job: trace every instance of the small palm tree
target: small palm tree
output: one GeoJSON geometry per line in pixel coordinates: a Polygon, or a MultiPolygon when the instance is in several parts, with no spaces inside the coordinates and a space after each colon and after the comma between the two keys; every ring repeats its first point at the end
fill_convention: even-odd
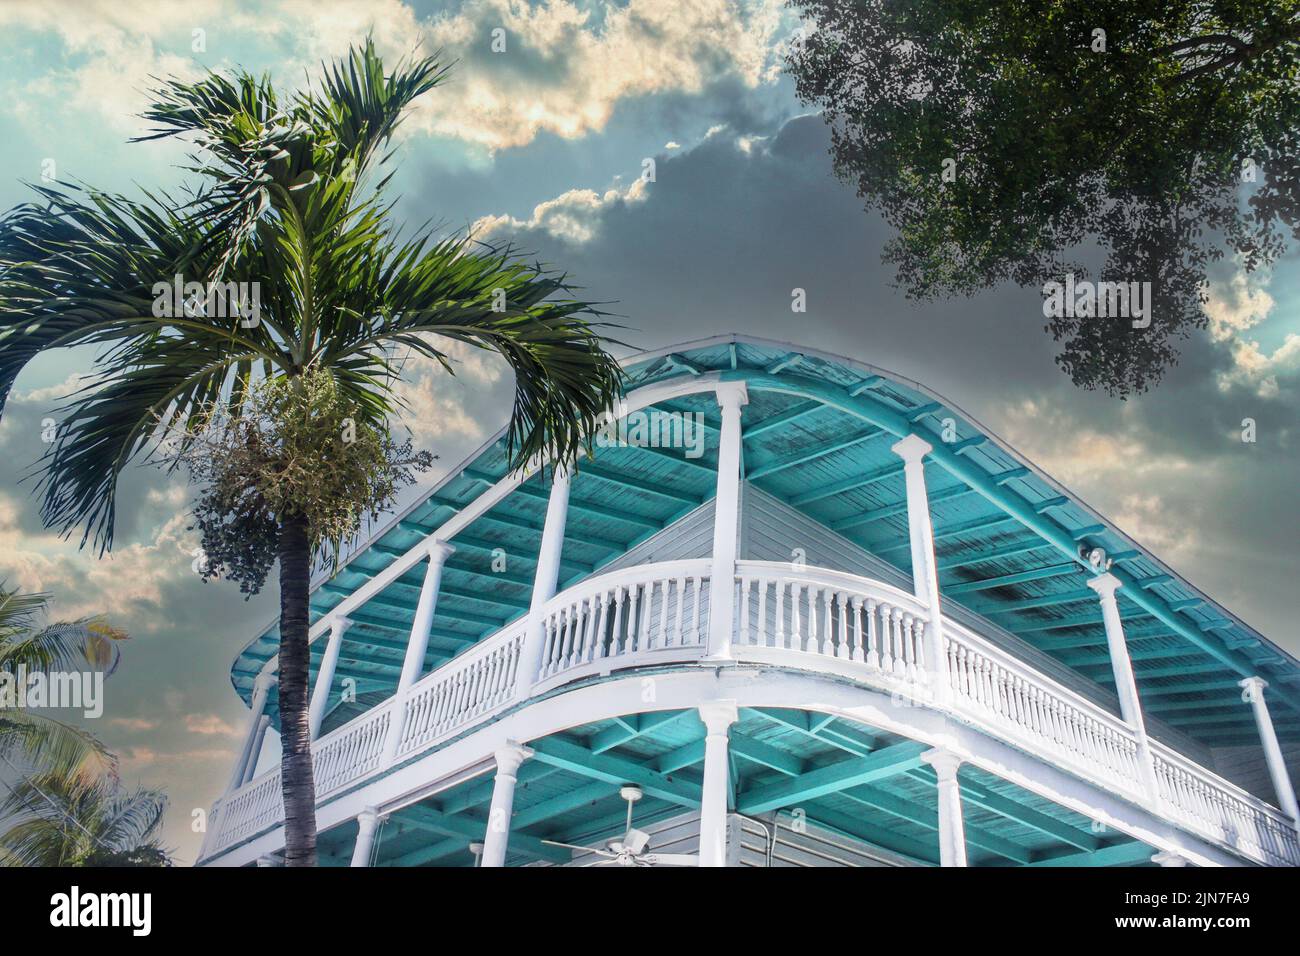
{"type": "Polygon", "coordinates": [[[125,792],[109,779],[85,788],[59,773],[42,773],[21,780],[0,803],[0,820],[14,821],[0,833],[0,865],[13,866],[164,865],[168,858],[157,842],[167,803],[162,791],[147,789],[125,792]]]}
{"type": "MultiPolygon", "coordinates": [[[[154,126],[149,138],[181,136],[194,146],[191,169],[201,182],[183,202],[158,193],[135,200],[90,190],[37,189],[41,201],[18,206],[0,219],[0,406],[27,360],[45,349],[87,344],[102,349],[97,376],[74,397],[40,469],[43,521],[66,535],[78,530],[102,550],[112,545],[116,482],[129,461],[152,454],[165,427],[178,425],[190,442],[218,404],[234,419],[258,382],[329,376],[361,425],[381,432],[398,408],[396,351],[413,350],[455,371],[435,336],[498,352],[515,372],[515,395],[507,434],[516,465],[543,456],[560,463],[572,462],[618,393],[619,372],[595,327],[596,307],[574,298],[564,276],[524,262],[510,248],[480,247],[463,237],[439,238],[426,227],[405,239],[395,231],[385,199],[387,145],[411,101],[442,83],[447,70],[434,58],[403,61],[388,75],[369,40],[326,71],[318,86],[282,99],[267,78],[241,72],[163,84],[145,116],[154,126]],[[169,292],[176,276],[210,290],[205,301],[183,284],[184,306],[169,292]],[[212,284],[221,283],[236,307],[223,309],[212,284]]],[[[281,610],[278,684],[287,865],[315,863],[314,795],[308,725],[308,588],[312,562],[326,542],[306,510],[290,503],[275,512],[281,610]]]]}
{"type": "MultiPolygon", "coordinates": [[[[25,594],[0,584],[0,670],[15,680],[22,669],[29,673],[84,669],[88,666],[110,674],[115,668],[119,659],[118,643],[127,636],[98,617],[39,625],[47,610],[48,594],[25,594]]],[[[94,786],[116,771],[114,758],[93,735],[72,725],[23,708],[6,706],[0,701],[0,774],[17,775],[25,765],[67,780],[69,788],[94,786]]]]}

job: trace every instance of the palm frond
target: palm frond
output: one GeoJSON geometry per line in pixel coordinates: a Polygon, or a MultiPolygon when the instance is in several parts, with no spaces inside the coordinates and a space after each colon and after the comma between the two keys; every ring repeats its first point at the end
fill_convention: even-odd
{"type": "Polygon", "coordinates": [[[46,610],[50,596],[48,593],[24,593],[19,589],[7,589],[5,582],[0,581],[0,643],[5,642],[12,637],[26,632],[34,626],[36,621],[46,610]]]}
{"type": "Polygon", "coordinates": [[[77,727],[25,709],[0,708],[0,758],[27,763],[56,774],[83,788],[94,786],[106,779],[117,779],[117,758],[93,735],[77,727]]]}

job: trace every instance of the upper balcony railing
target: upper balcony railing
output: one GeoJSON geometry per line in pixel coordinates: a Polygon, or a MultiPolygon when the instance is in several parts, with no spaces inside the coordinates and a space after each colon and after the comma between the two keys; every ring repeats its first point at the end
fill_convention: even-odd
{"type": "MultiPolygon", "coordinates": [[[[1280,811],[1157,742],[1150,742],[1152,767],[1145,769],[1136,731],[1113,714],[945,615],[940,662],[936,661],[929,611],[915,596],[890,585],[848,573],[769,562],[738,561],[730,597],[736,602],[731,659],[831,673],[944,711],[990,735],[1147,808],[1187,830],[1266,865],[1300,865],[1300,845],[1295,827],[1280,811]]],[[[711,588],[708,559],[645,564],[593,577],[557,595],[540,610],[540,622],[525,616],[418,681],[403,698],[392,698],[313,743],[318,801],[322,801],[450,739],[535,695],[575,681],[627,668],[697,661],[706,656],[711,588]],[[537,673],[520,675],[526,640],[535,632],[542,645],[537,673]]],[[[235,790],[213,810],[207,858],[282,821],[278,767],[235,790]]]]}

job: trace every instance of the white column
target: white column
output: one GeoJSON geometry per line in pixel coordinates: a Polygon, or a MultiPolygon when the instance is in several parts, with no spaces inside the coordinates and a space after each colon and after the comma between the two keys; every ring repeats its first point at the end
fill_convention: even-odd
{"type": "Polygon", "coordinates": [[[351,867],[368,867],[374,844],[375,835],[380,816],[374,806],[364,808],[357,816],[358,832],[350,864],[351,867]]]}
{"type": "Polygon", "coordinates": [[[726,865],[727,829],[727,793],[729,785],[729,727],[738,720],[738,710],[735,700],[720,700],[704,703],[699,708],[699,715],[706,728],[705,750],[700,827],[699,867],[721,867],[726,865]]]}
{"type": "Polygon", "coordinates": [[[1122,719],[1134,730],[1138,747],[1138,761],[1144,787],[1153,801],[1157,799],[1159,792],[1154,771],[1154,765],[1129,653],[1115,594],[1122,584],[1114,575],[1107,572],[1090,579],[1086,585],[1098,593],[1103,616],[1103,621],[1122,719]]]}
{"type": "Polygon", "coordinates": [[[262,855],[257,858],[256,863],[256,868],[274,868],[282,865],[281,861],[273,855],[262,855]]]}
{"type": "Polygon", "coordinates": [[[715,513],[710,590],[710,616],[708,654],[714,657],[728,657],[730,653],[736,598],[735,571],[739,517],[742,442],[741,425],[741,409],[747,402],[747,391],[743,382],[731,382],[718,385],[717,394],[722,420],[715,501],[715,513]]]}
{"type": "Polygon", "coordinates": [[[1275,731],[1264,697],[1264,690],[1268,683],[1256,675],[1241,681],[1240,685],[1243,689],[1243,699],[1250,703],[1255,720],[1279,807],[1290,817],[1295,825],[1300,829],[1300,810],[1275,731]]]}
{"type": "Polygon", "coordinates": [[[447,559],[455,550],[450,544],[431,539],[428,544],[428,561],[402,669],[398,690],[398,695],[402,694],[421,677],[436,606],[443,568],[447,559]]]}
{"type": "Polygon", "coordinates": [[[480,867],[504,867],[518,770],[524,760],[533,755],[533,750],[515,743],[508,743],[495,752],[497,767],[480,867]]]}
{"type": "Polygon", "coordinates": [[[526,695],[537,678],[545,642],[545,631],[542,610],[555,594],[558,587],[571,483],[567,469],[555,468],[553,475],[531,599],[529,624],[517,674],[520,698],[526,695]]]}
{"type": "Polygon", "coordinates": [[[310,739],[314,741],[319,735],[321,724],[329,703],[329,696],[334,679],[344,633],[353,624],[349,619],[340,617],[332,620],[330,635],[321,662],[309,707],[309,717],[310,739]]]}
{"type": "Polygon", "coordinates": [[[940,865],[944,867],[967,867],[966,848],[958,772],[962,760],[947,750],[935,749],[922,754],[922,760],[934,768],[937,778],[937,783],[940,865]]]}
{"type": "Polygon", "coordinates": [[[1186,867],[1189,861],[1184,857],[1174,852],[1168,851],[1161,851],[1156,853],[1151,857],[1151,861],[1162,867],[1186,867]]]}
{"type": "Polygon", "coordinates": [[[242,751],[232,770],[226,792],[230,793],[243,784],[249,763],[256,761],[257,755],[253,750],[255,742],[261,739],[258,732],[263,717],[268,694],[276,679],[275,675],[264,670],[255,679],[253,693],[250,703],[250,713],[242,751]]]}
{"type": "Polygon", "coordinates": [[[934,546],[932,521],[924,472],[924,456],[933,450],[933,446],[915,434],[909,434],[890,448],[903,459],[914,593],[929,611],[930,625],[927,629],[925,646],[926,666],[935,700],[940,705],[951,700],[951,689],[944,646],[938,579],[934,546]]]}
{"type": "Polygon", "coordinates": [[[241,782],[241,786],[250,782],[255,775],[258,762],[270,724],[270,717],[263,714],[258,724],[257,730],[254,736],[252,745],[249,751],[249,755],[241,782]]]}

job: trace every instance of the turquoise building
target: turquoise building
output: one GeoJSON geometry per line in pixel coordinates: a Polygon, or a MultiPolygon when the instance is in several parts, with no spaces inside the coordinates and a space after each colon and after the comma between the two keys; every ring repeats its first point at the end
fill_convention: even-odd
{"type": "MultiPolygon", "coordinates": [[[[501,433],[350,554],[312,589],[312,722],[321,863],[326,865],[1143,866],[1300,865],[1297,804],[1287,766],[1300,752],[1300,664],[928,387],[847,358],[774,342],[730,335],[637,356],[627,361],[625,399],[588,457],[567,473],[544,464],[510,473],[501,433]]],[[[279,769],[257,765],[265,736],[277,723],[275,623],[245,645],[230,675],[251,713],[243,751],[211,813],[200,865],[275,865],[283,845],[279,769]]]]}

